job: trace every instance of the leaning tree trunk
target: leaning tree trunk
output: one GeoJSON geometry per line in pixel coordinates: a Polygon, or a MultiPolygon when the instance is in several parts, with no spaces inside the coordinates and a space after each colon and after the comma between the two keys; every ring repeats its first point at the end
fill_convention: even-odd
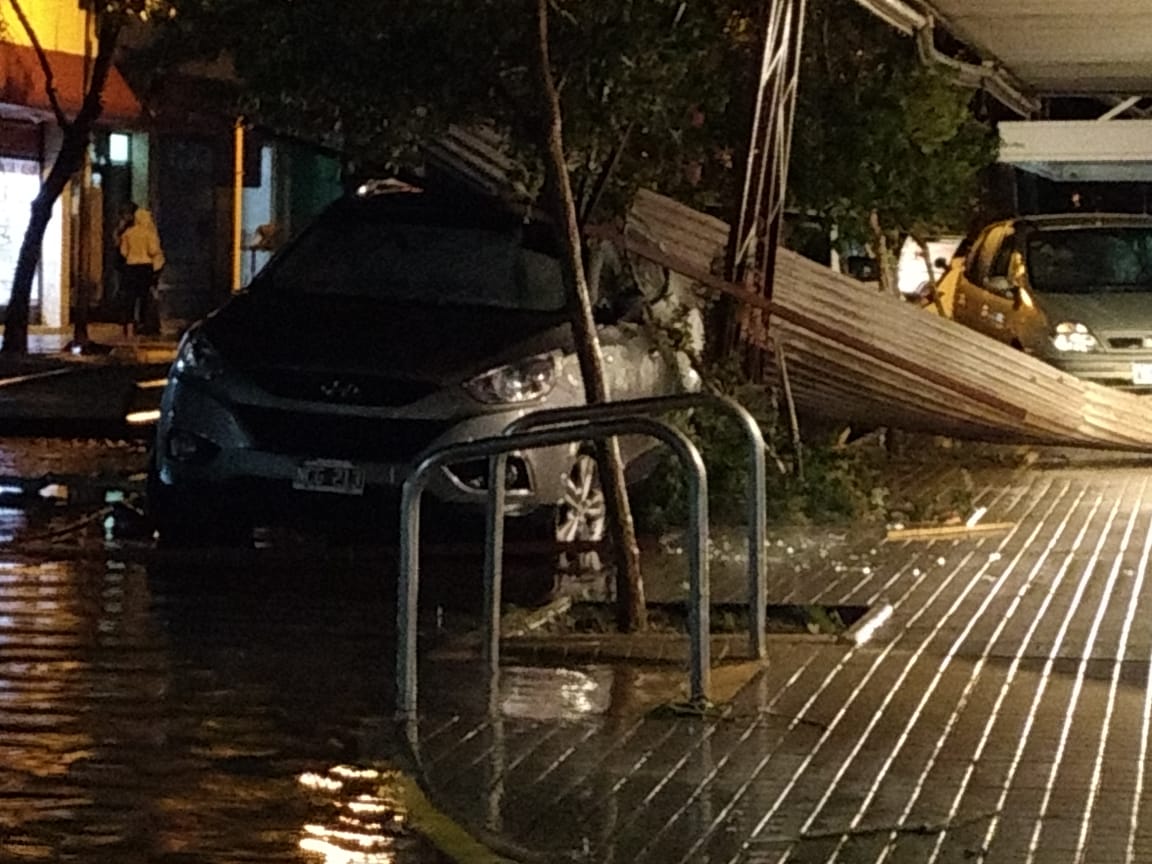
{"type": "MultiPolygon", "coordinates": [[[[30,221],[21,244],[5,321],[4,336],[0,354],[26,354],[28,349],[28,334],[31,294],[35,275],[41,261],[43,240],[55,204],[70,180],[82,167],[93,127],[103,109],[102,94],[112,66],[113,57],[122,24],[112,16],[105,16],[100,22],[97,39],[98,45],[89,83],[81,108],[71,122],[64,115],[56,98],[51,67],[19,5],[14,1],[13,5],[33,41],[45,75],[49,98],[63,134],[62,146],[31,207],[30,221]]],[[[87,333],[75,334],[80,338],[87,339],[87,333]]],[[[88,299],[84,296],[78,300],[86,304],[88,299]]]]}
{"type": "Polygon", "coordinates": [[[913,233],[912,238],[919,248],[926,267],[926,282],[929,287],[929,298],[940,316],[946,317],[943,301],[938,291],[938,283],[935,271],[935,264],[932,260],[928,243],[917,234],[913,233]]]}
{"type": "MultiPolygon", "coordinates": [[[[541,142],[544,146],[546,181],[553,216],[561,243],[571,319],[587,402],[596,403],[607,401],[603,364],[583,263],[579,226],[564,153],[560,101],[550,67],[548,27],[548,0],[535,0],[537,26],[537,69],[542,107],[541,142]]],[[[613,438],[599,445],[597,449],[616,561],[617,622],[620,629],[627,632],[646,628],[646,608],[634,526],[626,492],[622,462],[617,440],[613,438]]]]}
{"type": "Polygon", "coordinates": [[[35,275],[41,260],[43,239],[50,221],[53,207],[71,178],[82,165],[84,150],[88,142],[88,131],[78,133],[74,124],[65,129],[63,145],[31,206],[31,217],[19,250],[11,295],[8,303],[3,342],[0,352],[8,354],[26,354],[28,349],[28,334],[31,293],[35,275]]]}

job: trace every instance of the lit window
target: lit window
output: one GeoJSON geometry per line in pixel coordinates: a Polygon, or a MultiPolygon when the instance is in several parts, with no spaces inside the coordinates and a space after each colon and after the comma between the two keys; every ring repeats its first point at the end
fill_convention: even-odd
{"type": "Polygon", "coordinates": [[[109,136],[109,160],[111,164],[118,165],[124,165],[129,163],[130,159],[130,138],[127,134],[117,133],[111,133],[109,136]]]}

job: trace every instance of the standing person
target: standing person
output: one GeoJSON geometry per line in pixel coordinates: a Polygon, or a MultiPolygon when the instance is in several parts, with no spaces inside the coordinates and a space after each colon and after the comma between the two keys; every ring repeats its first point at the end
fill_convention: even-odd
{"type": "Polygon", "coordinates": [[[157,230],[150,211],[137,207],[134,212],[132,223],[120,236],[119,247],[124,263],[122,287],[124,291],[125,307],[124,331],[126,336],[132,336],[136,333],[159,333],[159,328],[152,295],[165,261],[157,230]]]}
{"type": "MultiPolygon", "coordinates": [[[[112,309],[118,316],[123,316],[127,307],[126,294],[125,260],[121,250],[121,239],[126,230],[132,226],[137,205],[134,201],[126,201],[119,206],[117,213],[117,219],[114,232],[114,253],[115,261],[111,297],[112,309]]],[[[121,322],[126,320],[122,317],[121,322]]]]}

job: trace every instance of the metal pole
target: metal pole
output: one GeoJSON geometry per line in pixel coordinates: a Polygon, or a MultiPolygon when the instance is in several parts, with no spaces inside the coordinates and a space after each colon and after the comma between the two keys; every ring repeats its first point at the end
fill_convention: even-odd
{"type": "Polygon", "coordinates": [[[401,501],[400,552],[400,568],[398,577],[396,674],[397,712],[402,718],[415,717],[418,702],[417,687],[417,630],[419,583],[419,553],[420,507],[424,485],[424,477],[416,475],[403,485],[401,501]]]}
{"type": "Polygon", "coordinates": [[[710,586],[708,532],[708,494],[705,468],[698,451],[693,445],[692,449],[698,470],[689,470],[689,495],[691,516],[688,548],[690,568],[689,628],[691,641],[690,686],[690,702],[697,704],[708,703],[710,696],[711,643],[710,620],[710,586]]]}
{"type": "Polygon", "coordinates": [[[489,495],[486,516],[484,587],[484,629],[485,637],[483,653],[490,671],[495,673],[499,666],[501,629],[500,624],[501,614],[506,491],[505,480],[507,453],[499,453],[489,457],[488,486],[489,495]]]}
{"type": "Polygon", "coordinates": [[[698,448],[680,431],[664,421],[642,416],[615,419],[494,437],[434,448],[418,458],[417,465],[404,484],[401,499],[400,571],[398,579],[396,678],[397,714],[402,717],[414,717],[417,710],[417,625],[419,573],[419,504],[429,473],[445,465],[525,449],[553,446],[631,434],[651,435],[667,443],[690,472],[690,536],[689,540],[690,596],[693,607],[688,615],[691,631],[690,696],[693,702],[708,702],[710,691],[710,592],[708,549],[707,475],[698,448]]]}
{"type": "MultiPolygon", "coordinates": [[[[752,657],[762,660],[766,654],[766,563],[764,553],[767,520],[766,457],[762,431],[755,419],[745,407],[732,398],[712,393],[686,393],[665,396],[544,410],[525,415],[510,423],[504,430],[505,435],[536,428],[560,426],[572,423],[633,416],[648,416],[674,410],[707,406],[728,411],[743,426],[748,444],[748,463],[749,480],[746,486],[748,576],[747,595],[748,607],[749,650],[752,657]]],[[[493,487],[489,486],[489,512],[495,505],[493,487]]],[[[500,579],[500,574],[486,573],[486,579],[500,579]]]]}
{"type": "MultiPolygon", "coordinates": [[[[753,289],[768,299],[772,298],[777,246],[784,214],[785,195],[805,12],[805,0],[769,0],[761,8],[762,44],[747,149],[741,199],[731,228],[726,255],[726,280],[753,289]]],[[[747,318],[739,317],[728,349],[738,348],[740,334],[757,348],[764,348],[758,341],[766,336],[769,324],[766,310],[747,310],[747,318]]]]}
{"type": "Polygon", "coordinates": [[[746,490],[746,506],[748,525],[748,605],[749,649],[752,657],[763,660],[766,655],[766,605],[767,581],[765,553],[767,512],[766,467],[765,447],[760,427],[748,412],[740,406],[742,412],[737,415],[742,421],[749,439],[748,466],[750,481],[746,490]]]}

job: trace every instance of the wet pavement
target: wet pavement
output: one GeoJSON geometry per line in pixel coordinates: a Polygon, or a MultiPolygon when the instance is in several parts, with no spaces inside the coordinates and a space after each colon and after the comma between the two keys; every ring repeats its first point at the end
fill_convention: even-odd
{"type": "Polygon", "coordinates": [[[1152,461],[1088,457],[990,474],[976,479],[976,499],[1005,529],[991,535],[883,543],[803,572],[777,566],[769,595],[799,602],[891,604],[891,619],[863,644],[795,639],[772,642],[766,664],[735,697],[726,716],[697,717],[629,710],[627,695],[644,686],[642,671],[588,664],[579,679],[556,680],[555,690],[570,706],[568,722],[510,711],[507,683],[494,688],[498,699],[448,699],[439,689],[425,695],[419,745],[434,787],[457,811],[536,848],[602,862],[962,862],[1140,862],[1152,860],[1147,774],[1152,723],[1152,627],[1147,614],[1152,598],[1147,572],[1152,542],[1152,461]]]}
{"type": "Polygon", "coordinates": [[[288,566],[212,559],[139,562],[107,540],[123,528],[146,449],[135,441],[30,441],[7,444],[0,453],[0,473],[27,481],[27,488],[0,488],[0,753],[0,861],[150,862],[295,861],[379,861],[430,864],[447,860],[410,827],[420,804],[390,771],[405,764],[390,732],[392,599],[385,567],[379,562],[288,566]]]}
{"type": "MultiPolygon", "coordinates": [[[[430,566],[422,622],[419,719],[401,735],[392,721],[394,639],[391,553],[346,558],[323,554],[183,557],[143,554],[147,539],[124,540],[132,512],[70,488],[0,501],[0,861],[342,861],[444,861],[412,826],[429,821],[413,778],[439,809],[499,847],[534,850],[539,861],[759,864],[763,862],[1140,862],[1152,860],[1147,773],[1152,732],[1152,582],[1152,460],[1058,453],[1022,467],[993,466],[968,472],[975,500],[996,532],[894,540],[839,530],[772,532],[769,597],[775,602],[891,607],[891,617],[861,642],[794,634],[772,637],[766,663],[725,662],[714,671],[727,711],[700,715],[662,708],[685,678],[678,663],[620,662],[594,652],[541,666],[510,650],[498,676],[487,676],[475,651],[476,563],[430,566]]],[[[27,476],[48,466],[75,479],[99,452],[99,477],[119,476],[130,490],[142,451],[129,441],[92,451],[83,446],[9,451],[0,462],[27,476]]],[[[648,560],[654,599],[683,597],[683,556],[670,536],[648,560]]],[[[741,597],[739,535],[717,544],[716,599],[741,597]]],[[[948,483],[945,465],[909,467],[920,483],[948,483]]]]}
{"type": "Polygon", "coordinates": [[[390,646],[386,638],[390,613],[381,582],[367,574],[345,575],[340,590],[294,588],[267,574],[248,573],[217,590],[182,585],[180,573],[151,574],[139,565],[108,562],[2,562],[0,572],[0,858],[6,861],[337,861],[341,850],[365,853],[364,861],[433,862],[444,861],[405,828],[406,809],[385,780],[364,774],[396,765],[386,736],[390,646]]]}

